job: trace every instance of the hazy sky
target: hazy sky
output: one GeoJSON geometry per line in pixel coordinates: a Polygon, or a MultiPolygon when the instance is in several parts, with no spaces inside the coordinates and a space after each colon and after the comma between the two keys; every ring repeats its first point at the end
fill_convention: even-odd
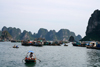
{"type": "Polygon", "coordinates": [[[20,28],[22,32],[24,30],[31,31],[33,34],[34,32],[37,33],[40,27],[41,28],[45,28],[49,30],[47,31],[52,30],[56,30],[57,33],[60,29],[69,29],[71,31],[75,32],[76,35],[80,34],[83,38],[85,35],[85,33],[88,22],[88,20],[91,15],[94,11],[95,10],[100,8],[100,0],[15,0],[17,1],[13,0],[0,0],[0,28],[1,30],[3,26],[12,27],[20,28]]]}

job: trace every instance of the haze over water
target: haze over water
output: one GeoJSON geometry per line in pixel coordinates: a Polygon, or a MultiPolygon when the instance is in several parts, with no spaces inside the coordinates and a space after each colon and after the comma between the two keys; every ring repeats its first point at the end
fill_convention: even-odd
{"type": "Polygon", "coordinates": [[[100,65],[100,50],[90,49],[85,48],[87,47],[75,47],[71,45],[73,44],[69,43],[68,46],[45,46],[41,47],[29,46],[22,46],[21,43],[17,43],[5,42],[0,42],[0,67],[99,67],[100,65]],[[41,60],[41,61],[40,63],[37,59],[36,64],[26,64],[23,62],[22,61],[29,50],[31,50],[35,52],[37,58],[41,60]],[[14,48],[12,48],[14,44],[18,45],[19,47],[18,49],[14,48]]]}

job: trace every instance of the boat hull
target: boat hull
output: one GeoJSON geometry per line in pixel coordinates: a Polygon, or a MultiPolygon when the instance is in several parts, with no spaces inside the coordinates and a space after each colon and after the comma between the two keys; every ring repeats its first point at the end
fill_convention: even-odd
{"type": "Polygon", "coordinates": [[[87,46],[88,49],[96,49],[100,50],[100,47],[93,47],[87,46]]]}
{"type": "Polygon", "coordinates": [[[73,44],[73,46],[79,46],[77,44],[73,44]]]}
{"type": "Polygon", "coordinates": [[[32,44],[21,44],[24,46],[30,46],[34,44],[32,44]]]}
{"type": "Polygon", "coordinates": [[[75,44],[72,45],[75,46],[86,47],[86,45],[84,44],[79,45],[75,44]]]}
{"type": "Polygon", "coordinates": [[[26,63],[35,63],[37,61],[35,60],[25,60],[26,63]]]}
{"type": "Polygon", "coordinates": [[[26,57],[25,60],[26,63],[31,63],[32,61],[32,63],[36,62],[36,58],[32,58],[32,59],[26,57]]]}
{"type": "Polygon", "coordinates": [[[40,44],[41,45],[31,45],[34,46],[44,46],[40,44]]]}
{"type": "Polygon", "coordinates": [[[67,46],[69,45],[65,45],[63,46],[67,46]]]}
{"type": "Polygon", "coordinates": [[[14,48],[18,48],[20,47],[14,46],[12,47],[14,48]]]}

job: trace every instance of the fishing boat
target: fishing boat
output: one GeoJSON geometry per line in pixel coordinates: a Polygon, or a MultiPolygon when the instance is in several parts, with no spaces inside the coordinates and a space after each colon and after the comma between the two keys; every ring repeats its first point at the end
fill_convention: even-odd
{"type": "Polygon", "coordinates": [[[73,46],[79,46],[82,45],[78,42],[72,42],[73,46]]]}
{"type": "Polygon", "coordinates": [[[11,42],[18,42],[15,40],[11,40],[11,42]]]}
{"type": "Polygon", "coordinates": [[[23,41],[20,43],[24,46],[29,46],[33,45],[33,42],[31,41],[23,41]]]}
{"type": "Polygon", "coordinates": [[[100,43],[98,42],[93,41],[89,43],[88,43],[86,47],[89,49],[99,49],[100,51],[100,43]]]}
{"type": "Polygon", "coordinates": [[[63,46],[67,46],[69,45],[65,45],[63,46]]]}
{"type": "Polygon", "coordinates": [[[14,45],[13,48],[19,48],[19,47],[14,45]]]}
{"type": "Polygon", "coordinates": [[[100,47],[93,47],[87,46],[88,49],[99,49],[100,51],[100,47]]]}
{"type": "Polygon", "coordinates": [[[26,63],[35,63],[36,62],[36,56],[33,51],[29,51],[26,56],[25,59],[24,59],[26,63]],[[29,56],[31,53],[34,54],[34,57],[33,57],[32,58],[29,56]],[[35,57],[35,58],[34,57],[35,57]]]}
{"type": "Polygon", "coordinates": [[[64,45],[64,46],[68,46],[65,42],[64,45]]]}
{"type": "Polygon", "coordinates": [[[75,46],[86,47],[86,43],[84,42],[72,42],[73,46],[75,46]]]}
{"type": "Polygon", "coordinates": [[[30,46],[41,46],[39,47],[43,46],[43,42],[38,40],[39,41],[33,41],[33,45],[30,46]]]}
{"type": "Polygon", "coordinates": [[[22,44],[24,46],[43,46],[43,42],[37,41],[22,41],[21,45],[22,44]]]}

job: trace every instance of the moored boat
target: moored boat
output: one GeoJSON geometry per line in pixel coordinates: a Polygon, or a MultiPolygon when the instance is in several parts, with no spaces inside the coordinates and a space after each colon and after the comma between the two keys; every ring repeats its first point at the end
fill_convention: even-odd
{"type": "Polygon", "coordinates": [[[86,47],[90,49],[99,49],[100,51],[100,43],[98,42],[93,41],[89,43],[88,43],[86,47]]]}
{"type": "Polygon", "coordinates": [[[28,46],[33,45],[33,42],[31,41],[23,41],[20,43],[24,46],[28,46]]]}
{"type": "Polygon", "coordinates": [[[84,42],[72,42],[72,45],[75,46],[86,47],[86,43],[84,42]]]}
{"type": "Polygon", "coordinates": [[[73,47],[74,46],[77,46],[82,45],[78,42],[72,42],[73,47]]]}
{"type": "Polygon", "coordinates": [[[15,40],[11,40],[11,42],[18,42],[15,40]]]}
{"type": "Polygon", "coordinates": [[[68,46],[65,42],[64,46],[68,46]]]}
{"type": "Polygon", "coordinates": [[[31,46],[43,46],[43,42],[39,41],[33,41],[33,45],[31,46]]]}
{"type": "Polygon", "coordinates": [[[43,46],[43,42],[39,41],[23,41],[20,43],[24,46],[43,46]]]}
{"type": "Polygon", "coordinates": [[[63,46],[67,46],[69,45],[65,45],[63,46]]]}
{"type": "Polygon", "coordinates": [[[100,47],[95,47],[87,46],[88,49],[99,49],[100,51],[100,47]]]}

